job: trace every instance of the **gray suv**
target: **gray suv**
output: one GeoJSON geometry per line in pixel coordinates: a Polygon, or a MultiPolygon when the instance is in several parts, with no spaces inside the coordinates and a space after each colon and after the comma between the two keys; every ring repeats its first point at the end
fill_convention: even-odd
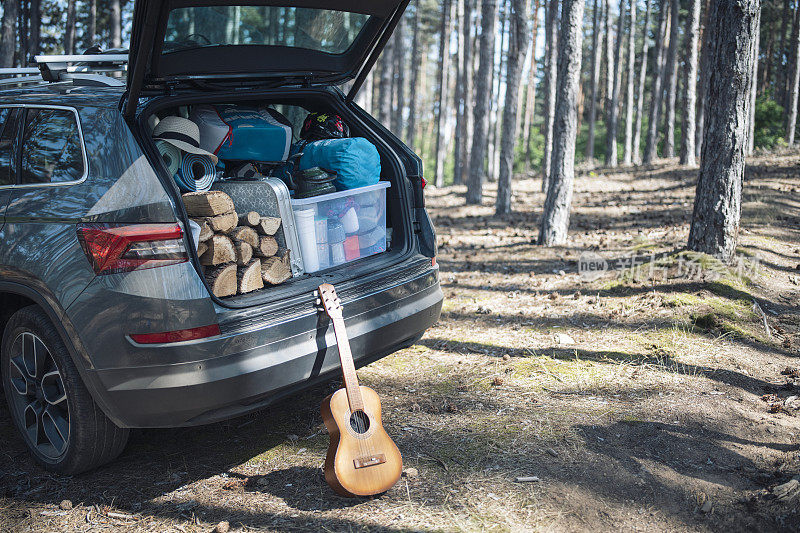
{"type": "Polygon", "coordinates": [[[353,100],[402,13],[407,1],[249,1],[240,5],[200,0],[136,0],[131,50],[127,55],[85,56],[83,64],[72,58],[36,58],[41,77],[17,78],[0,91],[0,374],[11,417],[33,455],[45,468],[72,475],[113,460],[124,448],[131,428],[190,426],[214,422],[260,409],[278,399],[339,375],[338,353],[331,325],[315,307],[313,290],[323,282],[335,284],[342,301],[357,365],[362,366],[415,342],[439,317],[443,297],[439,284],[434,231],[424,206],[421,160],[353,100]],[[368,138],[379,150],[384,181],[388,179],[387,222],[392,238],[385,252],[250,294],[220,299],[211,294],[191,239],[189,221],[178,191],[150,137],[150,117],[194,104],[241,102],[337,112],[349,124],[352,135],[368,138]],[[97,70],[112,70],[127,62],[127,78],[98,75],[97,70]]]}

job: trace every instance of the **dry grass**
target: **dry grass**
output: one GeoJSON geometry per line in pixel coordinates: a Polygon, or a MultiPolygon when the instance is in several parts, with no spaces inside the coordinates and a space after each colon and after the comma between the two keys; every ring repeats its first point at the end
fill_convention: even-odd
{"type": "Polygon", "coordinates": [[[795,174],[797,154],[753,160],[746,181],[741,256],[761,266],[747,272],[681,251],[687,236],[694,175],[667,164],[636,172],[599,172],[578,178],[570,246],[546,250],[534,245],[542,197],[536,178],[518,180],[514,215],[503,220],[492,217],[491,189],[483,206],[463,207],[463,188],[433,190],[428,197],[439,233],[441,277],[446,298],[442,320],[416,345],[359,371],[360,378],[383,396],[386,428],[396,439],[407,466],[418,470],[381,498],[353,501],[335,497],[319,475],[327,439],[316,408],[333,385],[312,391],[258,414],[204,428],[139,432],[117,464],[76,479],[48,475],[32,465],[14,435],[1,436],[0,529],[86,531],[108,528],[136,531],[207,531],[223,519],[239,530],[519,531],[630,530],[796,530],[799,526],[796,503],[782,506],[771,501],[765,490],[799,473],[797,419],[786,412],[769,414],[760,396],[768,391],[785,398],[798,390],[779,371],[795,362],[800,344],[800,271],[800,205],[795,174]],[[608,257],[613,271],[597,281],[582,282],[576,265],[581,252],[592,248],[608,257]],[[517,483],[517,476],[538,476],[539,482],[517,483]],[[684,268],[690,263],[702,266],[697,277],[684,268]],[[69,498],[75,507],[65,511],[57,506],[69,498]],[[770,335],[753,301],[765,312],[770,335]],[[648,267],[655,257],[657,273],[648,267]]]}

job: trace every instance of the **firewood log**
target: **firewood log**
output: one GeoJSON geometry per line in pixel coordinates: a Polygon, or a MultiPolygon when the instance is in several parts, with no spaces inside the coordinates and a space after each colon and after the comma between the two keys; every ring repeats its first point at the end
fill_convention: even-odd
{"type": "Polygon", "coordinates": [[[236,241],[242,241],[248,244],[253,248],[258,248],[260,240],[259,236],[253,228],[245,226],[239,226],[230,231],[230,236],[236,241]]]}
{"type": "Polygon", "coordinates": [[[235,295],[237,291],[237,268],[235,263],[224,264],[212,269],[208,269],[206,275],[206,279],[211,288],[213,294],[218,297],[222,297],[235,295]]]}
{"type": "Polygon", "coordinates": [[[261,217],[259,223],[255,227],[258,232],[263,235],[273,236],[281,226],[281,217],[261,217]]]}
{"type": "Polygon", "coordinates": [[[236,262],[236,254],[232,240],[225,235],[215,234],[210,240],[206,242],[208,249],[200,258],[201,265],[219,265],[225,263],[236,262]]]}
{"type": "Polygon", "coordinates": [[[227,213],[234,210],[234,205],[230,197],[223,191],[202,191],[186,193],[182,195],[185,208],[190,217],[211,217],[227,213]]]}
{"type": "Polygon", "coordinates": [[[262,260],[261,272],[262,278],[264,282],[273,285],[278,285],[291,278],[291,270],[288,263],[288,254],[284,256],[277,255],[262,260]]]}
{"type": "Polygon", "coordinates": [[[238,217],[235,211],[211,217],[205,219],[213,231],[217,233],[230,233],[237,225],[238,221],[238,217]]]}
{"type": "Polygon", "coordinates": [[[248,243],[243,241],[236,241],[235,243],[236,257],[237,265],[241,267],[249,264],[253,256],[253,250],[252,246],[248,243]]]}
{"type": "Polygon", "coordinates": [[[258,290],[264,287],[261,271],[261,261],[258,259],[254,259],[245,266],[238,269],[238,293],[243,294],[258,290]]]}
{"type": "Polygon", "coordinates": [[[196,219],[191,219],[200,226],[199,242],[204,242],[212,238],[214,232],[206,221],[206,220],[202,218],[196,219]]]}
{"type": "Polygon", "coordinates": [[[207,242],[199,242],[197,250],[198,257],[203,255],[208,249],[209,246],[208,246],[207,242]]]}
{"type": "Polygon", "coordinates": [[[260,222],[261,218],[259,214],[254,211],[250,211],[239,216],[239,226],[245,226],[256,227],[260,222]]]}
{"type": "Polygon", "coordinates": [[[265,258],[274,256],[278,250],[278,245],[274,237],[270,236],[261,236],[259,240],[258,246],[254,248],[254,255],[265,258]]]}

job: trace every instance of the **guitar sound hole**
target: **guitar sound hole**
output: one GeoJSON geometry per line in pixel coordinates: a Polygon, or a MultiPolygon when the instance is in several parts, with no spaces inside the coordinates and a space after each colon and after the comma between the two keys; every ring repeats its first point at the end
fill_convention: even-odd
{"type": "Polygon", "coordinates": [[[351,428],[358,434],[366,433],[369,429],[370,425],[370,421],[368,416],[362,411],[356,411],[351,414],[350,421],[351,428]]]}

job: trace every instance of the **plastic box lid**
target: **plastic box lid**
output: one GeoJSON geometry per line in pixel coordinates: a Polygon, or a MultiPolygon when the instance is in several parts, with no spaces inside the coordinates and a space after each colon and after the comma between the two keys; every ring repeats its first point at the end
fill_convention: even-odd
{"type": "Polygon", "coordinates": [[[310,205],[325,201],[351,196],[355,196],[360,194],[389,188],[392,185],[387,181],[381,181],[376,184],[327,194],[301,199],[292,199],[291,203],[293,207],[299,206],[310,205]]]}

